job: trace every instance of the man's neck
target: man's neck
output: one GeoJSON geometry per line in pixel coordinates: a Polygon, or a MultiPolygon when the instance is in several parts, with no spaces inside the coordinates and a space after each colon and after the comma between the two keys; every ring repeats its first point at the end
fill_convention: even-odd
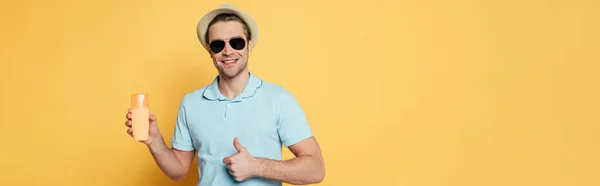
{"type": "Polygon", "coordinates": [[[230,78],[225,77],[223,76],[219,76],[219,78],[218,87],[221,94],[231,100],[237,96],[242,93],[246,86],[250,77],[250,76],[249,72],[243,72],[238,75],[234,77],[230,78]]]}

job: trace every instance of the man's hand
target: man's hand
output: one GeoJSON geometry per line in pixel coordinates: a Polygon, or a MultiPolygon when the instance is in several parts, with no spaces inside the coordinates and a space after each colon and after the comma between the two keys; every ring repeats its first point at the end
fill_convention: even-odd
{"type": "MultiPolygon", "coordinates": [[[[149,134],[147,140],[141,142],[149,146],[157,141],[161,141],[162,137],[158,129],[157,124],[156,117],[153,113],[149,113],[149,134]]],[[[132,120],[131,116],[132,112],[131,113],[131,108],[129,108],[126,115],[126,119],[125,124],[128,128],[127,133],[128,134],[133,137],[132,124],[132,120]]]]}
{"type": "Polygon", "coordinates": [[[258,169],[259,169],[258,164],[258,160],[251,156],[251,155],[238,141],[237,136],[234,140],[234,146],[237,151],[237,154],[224,158],[223,162],[227,167],[229,169],[229,173],[233,176],[236,181],[243,181],[256,176],[258,169]]]}
{"type": "MultiPolygon", "coordinates": [[[[191,165],[196,151],[182,151],[175,149],[168,148],[164,141],[164,140],[158,129],[157,124],[157,120],[155,115],[149,112],[149,131],[147,140],[139,141],[147,145],[154,159],[161,170],[170,178],[174,181],[184,179],[188,173],[189,168],[191,165]]],[[[132,128],[132,119],[131,117],[132,113],[131,108],[127,110],[125,125],[128,127],[127,132],[129,135],[133,137],[132,128]]]]}

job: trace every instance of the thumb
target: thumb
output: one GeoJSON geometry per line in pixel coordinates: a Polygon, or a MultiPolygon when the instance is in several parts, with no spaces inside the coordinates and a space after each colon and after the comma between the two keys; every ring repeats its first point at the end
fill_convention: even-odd
{"type": "Polygon", "coordinates": [[[238,153],[244,152],[245,150],[245,149],[239,142],[238,138],[236,136],[234,139],[234,145],[235,149],[239,152],[238,153]]]}
{"type": "Polygon", "coordinates": [[[157,121],[156,116],[155,114],[149,113],[149,123],[150,127],[155,127],[157,125],[157,121]]]}

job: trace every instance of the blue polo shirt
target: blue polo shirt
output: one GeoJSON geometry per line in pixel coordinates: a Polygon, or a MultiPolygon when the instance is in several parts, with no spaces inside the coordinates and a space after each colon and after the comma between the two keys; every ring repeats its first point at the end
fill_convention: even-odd
{"type": "Polygon", "coordinates": [[[209,85],[185,95],[180,105],[174,133],[171,144],[173,148],[184,151],[197,151],[199,179],[198,186],[222,186],[235,185],[260,186],[282,185],[282,183],[261,178],[254,178],[240,182],[234,181],[222,159],[237,153],[233,145],[234,138],[238,136],[240,145],[245,147],[252,156],[277,160],[282,160],[282,144],[287,147],[308,138],[313,134],[308,124],[303,111],[298,103],[292,95],[281,87],[269,83],[262,80],[250,72],[250,78],[243,92],[238,96],[231,100],[223,96],[218,89],[218,77],[209,85]]]}

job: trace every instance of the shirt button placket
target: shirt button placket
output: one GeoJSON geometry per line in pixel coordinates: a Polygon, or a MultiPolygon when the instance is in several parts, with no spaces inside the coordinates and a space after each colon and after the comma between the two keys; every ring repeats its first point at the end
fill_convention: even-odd
{"type": "Polygon", "coordinates": [[[225,113],[225,117],[226,119],[229,113],[231,108],[231,102],[230,102],[226,104],[225,113]]]}

